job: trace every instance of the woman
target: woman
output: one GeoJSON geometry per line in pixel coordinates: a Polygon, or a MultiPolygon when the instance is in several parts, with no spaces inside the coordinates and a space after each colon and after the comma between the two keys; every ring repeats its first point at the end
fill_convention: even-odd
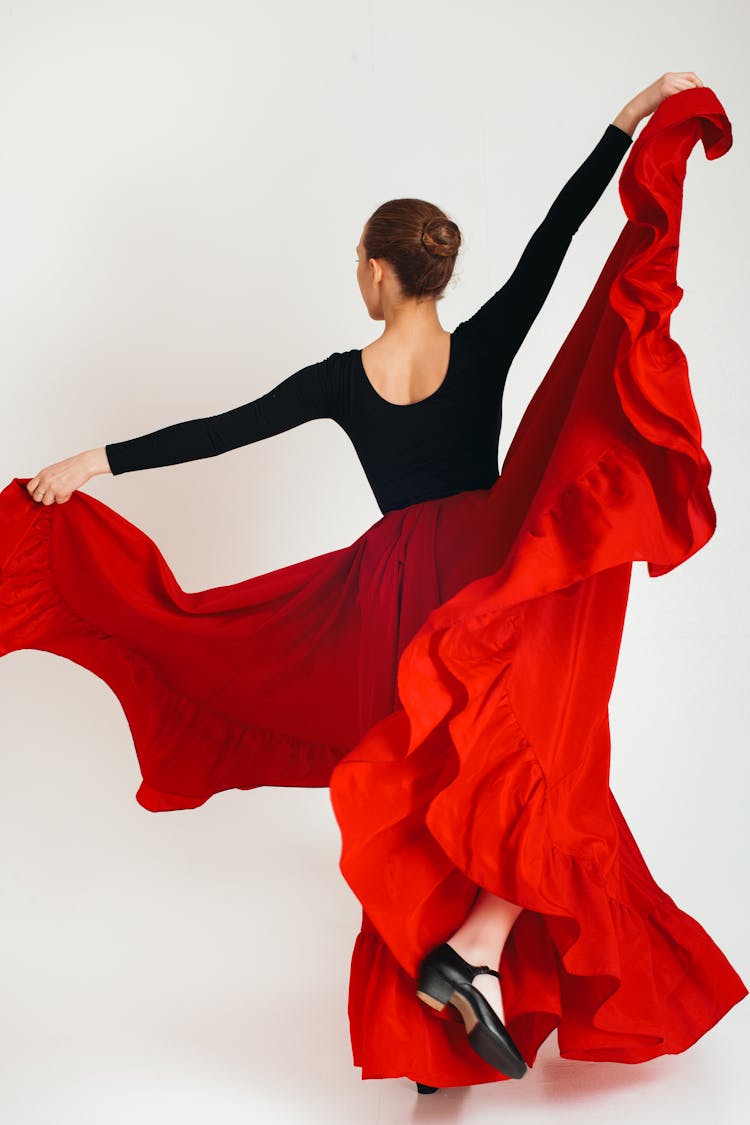
{"type": "MultiPolygon", "coordinates": [[[[349,434],[383,516],[353,545],[220,591],[181,592],[153,545],[123,520],[106,529],[117,580],[96,567],[101,522],[113,517],[90,498],[69,525],[57,520],[54,583],[66,596],[48,608],[52,641],[10,618],[51,521],[33,538],[25,511],[8,548],[5,648],[48,647],[87,665],[110,683],[128,712],[145,779],[137,799],[151,810],[194,807],[223,789],[267,784],[328,785],[342,834],[342,871],[363,904],[363,924],[353,954],[349,1010],[354,1058],[366,1077],[419,1076],[418,1089],[522,1077],[544,1038],[557,1025],[562,1055],[637,1061],[688,1046],[748,991],[708,935],[655,885],[606,786],[606,709],[631,559],[647,558],[653,574],[669,569],[696,547],[641,554],[591,517],[593,495],[639,445],[629,431],[587,471],[565,469],[555,424],[577,418],[575,400],[552,370],[535,397],[535,427],[521,425],[500,476],[496,468],[502,393],[510,364],[541,308],[575,233],[610,181],[640,122],[672,95],[704,86],[693,72],[665,73],[626,104],[557,197],[505,285],[451,334],[440,326],[436,306],[452,274],[461,239],[457,225],[433,204],[414,199],[390,200],[370,216],[357,243],[357,280],[370,316],[387,327],[373,344],[310,364],[249,404],[78,454],[40,470],[25,488],[41,506],[64,504],[91,476],[175,464],[226,452],[317,418],[332,418],[349,434]],[[550,479],[573,493],[585,478],[587,508],[569,508],[574,554],[616,551],[602,563],[580,563],[553,583],[556,556],[516,566],[528,587],[494,633],[493,599],[513,588],[519,534],[528,531],[530,549],[545,539],[544,523],[524,524],[550,479]],[[599,715],[597,727],[567,732],[591,775],[585,786],[568,786],[581,770],[542,757],[557,736],[540,701],[554,690],[547,649],[560,661],[565,637],[586,637],[583,687],[570,669],[565,711],[599,715]],[[658,988],[672,989],[685,950],[713,976],[716,998],[708,1005],[702,985],[684,985],[690,1018],[664,1017],[658,988]],[[127,658],[94,655],[95,640],[65,648],[71,609],[101,636],[127,644],[127,658]],[[161,721],[178,707],[163,685],[180,685],[180,730],[149,736],[144,696],[161,721]],[[161,570],[152,608],[128,604],[128,589],[145,590],[154,568],[130,558],[140,552],[161,570]],[[538,851],[528,847],[534,833],[524,821],[544,788],[545,813],[538,851]],[[244,668],[244,680],[227,685],[213,666],[232,650],[244,668]],[[186,658],[185,610],[191,628],[208,623],[186,658]],[[575,838],[584,827],[598,847],[595,864],[575,838]],[[197,739],[195,718],[209,699],[212,711],[197,739]],[[81,577],[81,545],[92,548],[87,581],[81,577]],[[595,965],[597,934],[612,945],[595,965]],[[175,622],[173,650],[159,640],[175,622]],[[523,715],[523,692],[528,686],[534,703],[523,715]],[[485,614],[487,628],[466,629],[485,614]],[[501,762],[503,783],[491,790],[501,762]],[[207,631],[221,619],[221,637],[207,631]],[[581,615],[583,595],[594,608],[581,615]]],[[[615,415],[603,374],[574,449],[615,415]]],[[[615,329],[568,344],[609,371],[615,358],[602,352],[615,329]]],[[[611,276],[604,274],[593,319],[608,326],[611,276]]],[[[650,511],[642,498],[622,526],[647,525],[650,511]]]]}

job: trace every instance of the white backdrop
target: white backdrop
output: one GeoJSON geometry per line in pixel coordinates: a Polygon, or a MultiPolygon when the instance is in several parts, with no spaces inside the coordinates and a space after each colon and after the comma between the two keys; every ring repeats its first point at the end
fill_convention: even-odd
{"type": "MultiPolygon", "coordinates": [[[[708,930],[747,982],[750,978],[747,889],[748,608],[745,593],[748,315],[746,310],[747,14],[731,3],[534,4],[414,2],[179,0],[0,0],[1,486],[74,453],[247,402],[309,362],[375,340],[384,325],[370,321],[356,285],[355,246],[367,216],[384,199],[408,194],[434,200],[459,223],[465,241],[454,280],[438,311],[451,330],[503,283],[555,195],[627,101],[666,70],[694,70],[721,100],[734,127],[735,147],[712,163],[697,144],[688,163],[678,276],[685,294],[672,319],[672,335],[686,353],[709,459],[719,528],[707,547],[677,571],[656,580],[636,565],[612,708],[612,786],[657,882],[708,930]]],[[[515,1122],[623,1120],[740,1122],[747,1095],[748,1004],[739,1005],[687,1053],[636,1066],[559,1060],[553,1033],[524,1082],[446,1091],[420,1102],[407,1079],[362,1082],[350,1056],[346,1006],[349,959],[361,912],[338,870],[339,838],[326,790],[280,789],[222,793],[198,810],[154,816],[133,800],[140,776],[125,715],[107,685],[79,666],[49,654],[24,650],[0,662],[3,868],[0,939],[0,1119],[10,1125],[145,1121],[235,1123],[264,1110],[273,1121],[389,1123],[429,1117],[483,1123],[511,1104],[515,1122]]],[[[217,458],[90,481],[84,488],[151,535],[186,591],[223,585],[350,543],[381,515],[348,439],[332,420],[320,420],[217,458]]],[[[617,190],[618,173],[576,236],[544,308],[511,368],[505,395],[500,464],[525,406],[585,301],[625,220],[617,190]]]]}

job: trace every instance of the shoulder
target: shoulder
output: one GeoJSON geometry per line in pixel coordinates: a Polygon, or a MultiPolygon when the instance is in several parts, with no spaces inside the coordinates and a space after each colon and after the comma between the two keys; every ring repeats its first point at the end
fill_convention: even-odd
{"type": "Polygon", "coordinates": [[[356,349],[344,351],[334,351],[325,356],[316,366],[319,377],[329,392],[335,393],[348,378],[353,359],[356,354],[356,349]]]}
{"type": "Polygon", "coordinates": [[[491,335],[487,331],[479,311],[457,325],[452,334],[452,353],[455,363],[468,368],[481,365],[488,350],[493,347],[497,349],[497,341],[491,339],[491,335]]]}
{"type": "Polygon", "coordinates": [[[352,366],[358,354],[357,348],[343,351],[333,351],[311,366],[310,373],[314,379],[318,393],[324,401],[330,416],[339,422],[347,413],[349,408],[352,366]]]}
{"type": "Polygon", "coordinates": [[[333,389],[342,377],[346,368],[349,353],[336,351],[328,354],[322,358],[308,363],[296,373],[297,377],[302,379],[306,386],[316,386],[322,391],[333,389]]]}

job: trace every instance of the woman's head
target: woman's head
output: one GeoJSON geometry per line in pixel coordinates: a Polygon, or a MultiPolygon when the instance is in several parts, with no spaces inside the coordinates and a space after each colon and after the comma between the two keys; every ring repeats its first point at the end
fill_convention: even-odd
{"type": "Polygon", "coordinates": [[[461,242],[459,227],[437,206],[421,199],[403,198],[387,201],[377,208],[366,222],[357,247],[358,259],[357,277],[362,295],[372,319],[384,319],[385,307],[394,307],[407,303],[441,299],[452,274],[461,242]]]}

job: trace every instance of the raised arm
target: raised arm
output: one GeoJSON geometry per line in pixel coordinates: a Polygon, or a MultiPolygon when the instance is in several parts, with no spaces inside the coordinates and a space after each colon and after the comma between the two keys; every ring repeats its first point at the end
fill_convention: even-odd
{"type": "Polygon", "coordinates": [[[170,465],[217,455],[293,428],[311,419],[328,417],[337,419],[340,401],[340,388],[337,359],[339,353],[333,353],[327,358],[297,371],[259,398],[217,415],[180,422],[140,436],[88,450],[47,466],[29,480],[26,487],[33,499],[46,505],[66,502],[74,491],[96,475],[110,472],[115,475],[135,470],[170,465]]]}
{"type": "Polygon", "coordinates": [[[140,436],[105,445],[106,456],[113,475],[136,470],[176,464],[214,456],[283,432],[315,418],[335,417],[337,403],[334,381],[333,360],[332,356],[295,372],[265,394],[252,401],[216,415],[179,422],[140,436]]]}
{"type": "Polygon", "coordinates": [[[456,327],[479,346],[510,362],[523,341],[547,297],[573,236],[599,199],[633,140],[633,133],[639,122],[653,113],[666,98],[689,88],[704,85],[694,71],[664,73],[633,97],[607,126],[597,145],[560,191],[544,219],[532,236],[508,281],[471,317],[456,327]]]}
{"type": "Polygon", "coordinates": [[[508,280],[476,313],[457,328],[480,347],[510,359],[515,355],[542,307],[550,290],[574,235],[601,196],[633,139],[631,133],[611,122],[594,148],[562,188],[540,225],[535,230],[508,280]]]}

